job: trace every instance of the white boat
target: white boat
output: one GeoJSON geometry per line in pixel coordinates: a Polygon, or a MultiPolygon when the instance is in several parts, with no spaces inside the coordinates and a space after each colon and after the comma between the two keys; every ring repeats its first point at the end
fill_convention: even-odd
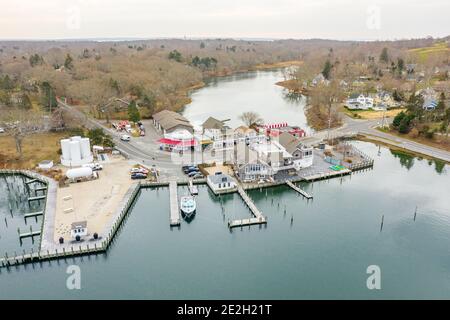
{"type": "Polygon", "coordinates": [[[180,202],[180,208],[182,212],[187,216],[185,217],[189,217],[195,212],[196,208],[196,202],[193,196],[182,196],[180,202]]]}
{"type": "Polygon", "coordinates": [[[192,195],[198,195],[198,188],[195,184],[194,186],[192,180],[189,181],[189,185],[188,187],[191,194],[192,195]]]}

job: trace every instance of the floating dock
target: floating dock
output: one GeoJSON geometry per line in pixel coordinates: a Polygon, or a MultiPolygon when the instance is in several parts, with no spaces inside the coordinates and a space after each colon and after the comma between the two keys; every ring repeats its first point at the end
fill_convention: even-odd
{"type": "Polygon", "coordinates": [[[253,218],[241,219],[233,220],[228,222],[228,224],[229,228],[240,227],[249,225],[260,224],[265,224],[267,223],[267,219],[263,216],[261,212],[256,206],[252,200],[247,194],[243,188],[241,187],[243,186],[238,185],[237,188],[239,194],[253,215],[254,217],[253,218]]]}
{"type": "Polygon", "coordinates": [[[43,196],[39,196],[31,197],[28,198],[28,202],[35,201],[43,200],[47,198],[46,197],[44,194],[43,196]]]}
{"type": "Polygon", "coordinates": [[[181,218],[180,217],[180,212],[178,204],[177,187],[177,182],[175,181],[170,181],[169,183],[170,203],[170,226],[175,226],[180,225],[181,218]]]}
{"type": "Polygon", "coordinates": [[[36,211],[38,212],[33,212],[24,214],[24,219],[35,217],[39,216],[43,216],[44,215],[44,211],[36,211]]]}
{"type": "Polygon", "coordinates": [[[290,181],[286,181],[286,184],[294,190],[303,196],[308,199],[312,199],[313,197],[313,196],[300,188],[290,181]]]}
{"type": "Polygon", "coordinates": [[[32,238],[36,236],[40,236],[41,232],[40,230],[38,231],[34,231],[30,230],[30,232],[20,233],[20,230],[19,233],[19,238],[21,239],[30,237],[32,238]]]}
{"type": "Polygon", "coordinates": [[[42,182],[40,180],[36,179],[32,179],[25,182],[25,184],[28,184],[26,185],[37,182],[42,182]]]}

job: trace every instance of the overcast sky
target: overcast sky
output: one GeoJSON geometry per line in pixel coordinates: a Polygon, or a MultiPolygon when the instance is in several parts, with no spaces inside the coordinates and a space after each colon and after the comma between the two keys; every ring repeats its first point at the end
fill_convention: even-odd
{"type": "Polygon", "coordinates": [[[281,38],[316,38],[364,40],[385,39],[416,38],[428,36],[439,37],[450,35],[450,0],[270,0],[0,0],[0,39],[38,39],[135,37],[140,38],[165,37],[188,37],[281,38]]]}

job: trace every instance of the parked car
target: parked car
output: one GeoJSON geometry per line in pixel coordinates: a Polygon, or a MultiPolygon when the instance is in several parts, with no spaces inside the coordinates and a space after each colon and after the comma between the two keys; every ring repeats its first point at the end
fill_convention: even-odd
{"type": "Polygon", "coordinates": [[[131,139],[132,138],[128,135],[124,135],[126,134],[122,135],[121,135],[120,139],[123,141],[130,141],[131,139]]]}
{"type": "Polygon", "coordinates": [[[147,175],[142,173],[134,173],[132,174],[131,175],[131,179],[146,179],[147,177],[147,175]]]}
{"type": "Polygon", "coordinates": [[[103,166],[101,164],[97,163],[90,163],[88,164],[84,164],[83,167],[88,167],[92,169],[94,171],[98,171],[103,169],[103,166]]]}
{"type": "Polygon", "coordinates": [[[5,132],[4,128],[0,128],[0,133],[4,133],[5,132]]]}
{"type": "Polygon", "coordinates": [[[141,167],[136,167],[138,168],[133,168],[129,171],[133,174],[134,173],[139,173],[148,174],[149,172],[150,171],[146,169],[141,167]]]}
{"type": "Polygon", "coordinates": [[[204,177],[205,176],[201,173],[198,173],[196,174],[191,178],[196,179],[203,179],[204,177]]]}
{"type": "Polygon", "coordinates": [[[195,177],[193,176],[197,175],[201,173],[198,171],[192,171],[187,174],[189,178],[190,177],[195,177]]]}

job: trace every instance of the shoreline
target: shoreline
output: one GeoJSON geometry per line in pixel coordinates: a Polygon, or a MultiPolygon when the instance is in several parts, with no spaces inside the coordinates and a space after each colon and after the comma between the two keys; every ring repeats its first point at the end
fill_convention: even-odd
{"type": "Polygon", "coordinates": [[[368,135],[358,134],[356,138],[355,139],[357,140],[374,143],[374,144],[379,145],[385,146],[391,150],[398,151],[402,152],[410,156],[421,158],[434,161],[437,161],[450,165],[450,162],[446,161],[442,159],[438,158],[408,149],[402,147],[394,144],[393,142],[389,142],[389,140],[368,135]]]}

